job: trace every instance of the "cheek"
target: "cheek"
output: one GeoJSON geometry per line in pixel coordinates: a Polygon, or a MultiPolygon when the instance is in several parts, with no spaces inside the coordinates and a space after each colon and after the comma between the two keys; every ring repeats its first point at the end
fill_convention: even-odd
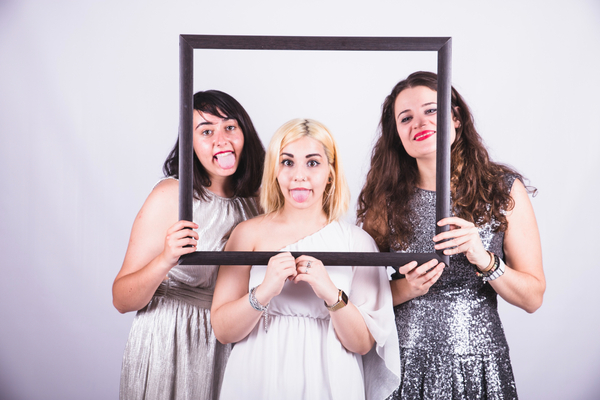
{"type": "Polygon", "coordinates": [[[200,160],[203,160],[212,159],[212,146],[205,140],[198,139],[197,141],[195,138],[193,145],[194,150],[197,156],[200,160]]]}
{"type": "Polygon", "coordinates": [[[398,135],[403,146],[406,148],[409,143],[409,131],[406,129],[402,130],[398,129],[398,135]]]}

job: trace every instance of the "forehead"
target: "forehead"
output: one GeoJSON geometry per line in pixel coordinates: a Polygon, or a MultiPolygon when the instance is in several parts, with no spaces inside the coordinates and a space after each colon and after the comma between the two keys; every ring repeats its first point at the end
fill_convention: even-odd
{"type": "Polygon", "coordinates": [[[437,92],[427,87],[423,86],[418,86],[414,87],[408,88],[400,92],[396,98],[395,103],[395,110],[400,111],[407,109],[416,108],[421,106],[426,103],[437,102],[437,92]]]}
{"type": "Polygon", "coordinates": [[[315,139],[307,136],[301,138],[289,143],[281,149],[281,153],[286,153],[296,155],[317,154],[324,155],[325,152],[322,143],[315,139]]]}
{"type": "MultiPolygon", "coordinates": [[[[210,113],[198,110],[194,110],[193,117],[195,123],[207,122],[213,124],[215,124],[226,120],[232,122],[237,122],[237,120],[226,117],[224,118],[220,116],[214,115],[210,113]]],[[[221,110],[217,109],[220,114],[224,115],[221,110]]]]}

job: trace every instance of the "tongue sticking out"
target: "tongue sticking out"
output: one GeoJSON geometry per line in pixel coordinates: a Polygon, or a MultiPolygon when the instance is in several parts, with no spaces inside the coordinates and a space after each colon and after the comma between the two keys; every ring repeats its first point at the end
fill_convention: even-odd
{"type": "Polygon", "coordinates": [[[228,153],[221,153],[216,156],[217,162],[220,168],[224,169],[228,169],[232,168],[235,164],[236,159],[234,153],[230,152],[228,153]]]}
{"type": "Polygon", "coordinates": [[[307,200],[308,197],[310,192],[309,190],[304,189],[302,190],[292,190],[291,193],[292,197],[296,202],[301,203],[307,200]]]}

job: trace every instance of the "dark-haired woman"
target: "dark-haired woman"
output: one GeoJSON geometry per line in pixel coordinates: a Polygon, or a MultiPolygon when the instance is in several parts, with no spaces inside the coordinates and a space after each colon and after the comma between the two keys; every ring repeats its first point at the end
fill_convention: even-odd
{"type": "Polygon", "coordinates": [[[468,106],[453,87],[451,94],[452,113],[451,136],[451,196],[453,216],[436,222],[439,226],[450,225],[450,231],[435,235],[437,75],[427,72],[416,72],[397,84],[384,102],[381,120],[381,134],[372,153],[371,168],[359,198],[358,217],[364,227],[375,239],[381,250],[403,252],[431,252],[442,249],[451,258],[448,266],[433,260],[422,265],[412,262],[398,269],[406,278],[391,281],[400,347],[402,370],[401,384],[392,397],[398,399],[515,399],[517,395],[507,344],[497,309],[497,295],[528,312],[533,312],[541,306],[545,285],[539,234],[534,214],[522,176],[508,167],[491,161],[473,122],[468,106]]]}
{"type": "Polygon", "coordinates": [[[227,233],[240,222],[259,214],[259,205],[255,197],[260,185],[265,151],[245,109],[233,98],[224,92],[211,90],[196,93],[193,100],[194,194],[193,221],[178,221],[178,163],[179,157],[178,140],[162,168],[166,177],[156,185],[136,217],[124,261],[113,285],[113,304],[121,312],[137,311],[123,358],[120,388],[120,399],[218,399],[224,369],[230,350],[230,346],[220,344],[215,338],[210,322],[210,311],[218,267],[177,265],[180,256],[197,250],[212,251],[223,249],[227,233]]]}

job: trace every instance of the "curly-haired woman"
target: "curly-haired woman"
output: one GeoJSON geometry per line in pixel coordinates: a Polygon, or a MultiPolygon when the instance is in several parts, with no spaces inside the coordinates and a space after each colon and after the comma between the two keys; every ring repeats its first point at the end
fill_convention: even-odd
{"type": "Polygon", "coordinates": [[[415,252],[432,252],[440,249],[451,258],[448,266],[433,260],[422,265],[412,262],[398,269],[406,278],[391,281],[400,348],[402,369],[401,384],[392,397],[398,399],[514,399],[517,395],[507,344],[497,309],[497,295],[528,312],[533,312],[541,306],[545,285],[539,234],[534,214],[522,176],[509,167],[491,161],[474,124],[469,108],[454,87],[451,92],[452,121],[451,128],[451,199],[453,216],[435,221],[437,76],[429,72],[416,72],[397,84],[384,102],[381,120],[381,134],[372,153],[371,168],[358,202],[358,219],[374,238],[382,251],[415,252]],[[441,226],[450,225],[449,231],[435,235],[435,222],[441,226]]]}

